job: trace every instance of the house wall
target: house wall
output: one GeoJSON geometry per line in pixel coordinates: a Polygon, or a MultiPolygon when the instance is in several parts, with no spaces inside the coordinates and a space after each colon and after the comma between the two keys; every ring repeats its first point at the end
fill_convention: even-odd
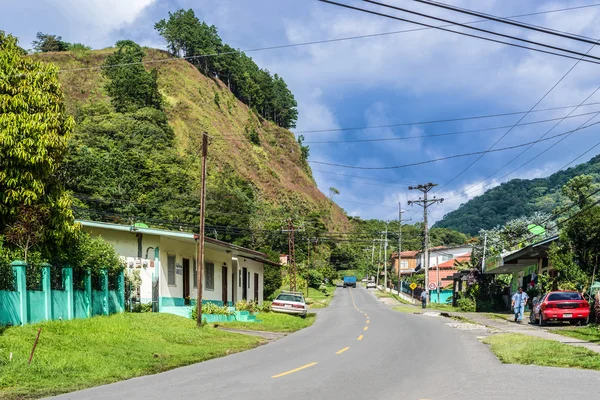
{"type": "MultiPolygon", "coordinates": [[[[440,287],[450,286],[452,285],[452,281],[444,281],[443,279],[456,273],[458,271],[455,269],[443,269],[443,268],[439,270],[439,279],[441,284],[440,287]]],[[[437,280],[437,270],[435,269],[430,269],[429,272],[429,278],[428,282],[433,282],[434,284],[437,280]]]]}
{"type": "Polygon", "coordinates": [[[254,300],[254,273],[257,273],[259,277],[258,298],[259,303],[263,301],[264,273],[264,267],[262,263],[253,260],[247,259],[242,256],[238,256],[233,259],[237,261],[237,266],[235,269],[235,282],[234,282],[236,294],[235,301],[240,301],[243,297],[243,268],[247,268],[247,293],[246,300],[254,300]]]}
{"type": "MultiPolygon", "coordinates": [[[[430,260],[429,267],[435,266],[451,259],[453,259],[460,255],[463,255],[471,252],[472,248],[471,246],[463,246],[449,249],[445,249],[435,250],[430,251],[430,260]]],[[[421,253],[419,256],[419,261],[424,268],[424,254],[421,253]]]]}
{"type": "MultiPolygon", "coordinates": [[[[401,259],[402,263],[407,260],[407,264],[406,268],[401,268],[401,272],[404,271],[413,271],[416,267],[417,263],[417,259],[415,258],[403,258],[401,259]]],[[[397,274],[398,268],[398,262],[399,262],[398,258],[394,258],[393,261],[393,269],[397,274]]]]}

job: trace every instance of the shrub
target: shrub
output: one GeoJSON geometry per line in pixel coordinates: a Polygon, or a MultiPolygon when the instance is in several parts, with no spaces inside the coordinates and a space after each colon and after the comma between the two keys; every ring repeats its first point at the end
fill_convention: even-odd
{"type": "MultiPolygon", "coordinates": [[[[232,315],[235,313],[229,310],[229,308],[225,306],[220,308],[218,305],[211,303],[206,303],[202,305],[202,314],[225,315],[232,315]]],[[[198,307],[197,306],[192,309],[191,319],[197,320],[198,307]]]]}
{"type": "Polygon", "coordinates": [[[269,301],[263,301],[263,303],[262,304],[257,306],[257,310],[260,312],[270,312],[272,303],[269,301]]]}
{"type": "Polygon", "coordinates": [[[319,288],[324,281],[324,277],[322,273],[319,271],[314,269],[310,269],[308,272],[308,278],[309,286],[313,288],[319,288]]]}
{"type": "Polygon", "coordinates": [[[457,300],[457,304],[460,309],[465,312],[475,312],[476,310],[476,306],[475,301],[469,298],[462,298],[457,300]]]}
{"type": "Polygon", "coordinates": [[[150,302],[148,303],[143,303],[137,304],[132,308],[132,312],[137,313],[143,313],[152,312],[152,303],[150,302]]]}
{"type": "Polygon", "coordinates": [[[257,311],[257,307],[258,307],[257,303],[253,301],[240,300],[234,304],[237,311],[246,311],[253,312],[257,311]]]}

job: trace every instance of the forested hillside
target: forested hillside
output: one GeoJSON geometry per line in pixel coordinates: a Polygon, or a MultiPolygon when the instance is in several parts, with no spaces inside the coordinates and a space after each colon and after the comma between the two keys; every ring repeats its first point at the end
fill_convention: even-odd
{"type": "Polygon", "coordinates": [[[194,229],[198,222],[201,142],[203,132],[210,134],[208,154],[207,229],[211,236],[258,248],[270,240],[272,249],[278,247],[276,242],[287,243],[287,237],[269,238],[259,232],[281,230],[285,219],[292,217],[323,230],[347,229],[349,224],[344,212],[319,191],[312,177],[306,158],[307,149],[298,143],[291,132],[262,118],[240,101],[220,79],[205,76],[187,60],[176,60],[148,65],[120,65],[143,60],[156,60],[173,58],[168,52],[142,48],[130,41],[120,41],[117,49],[80,52],[47,52],[32,56],[59,65],[62,70],[60,77],[66,97],[66,106],[76,123],[64,173],[67,188],[74,192],[76,217],[127,222],[133,221],[172,228],[194,229]],[[104,69],[85,67],[103,65],[104,69]]]}
{"type": "Polygon", "coordinates": [[[550,212],[568,200],[561,194],[561,187],[565,185],[569,179],[582,174],[588,174],[594,177],[595,182],[600,182],[600,156],[596,156],[588,162],[566,170],[557,172],[548,177],[529,180],[515,179],[489,190],[483,194],[472,199],[455,210],[445,215],[443,219],[437,222],[434,226],[454,229],[474,236],[481,229],[490,229],[496,226],[504,224],[508,221],[519,217],[531,215],[536,212],[550,212]]]}

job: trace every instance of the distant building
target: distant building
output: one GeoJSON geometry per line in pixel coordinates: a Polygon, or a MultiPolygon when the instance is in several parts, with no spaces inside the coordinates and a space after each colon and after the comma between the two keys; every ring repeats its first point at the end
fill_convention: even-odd
{"type": "Polygon", "coordinates": [[[289,257],[287,254],[280,254],[279,258],[281,266],[282,265],[289,265],[290,262],[289,257]]]}
{"type": "Polygon", "coordinates": [[[441,288],[453,284],[444,279],[453,275],[458,272],[456,266],[456,262],[462,262],[469,261],[471,257],[471,252],[466,254],[457,256],[456,258],[445,261],[439,264],[434,266],[430,266],[429,273],[429,278],[428,282],[438,283],[436,284],[441,288]],[[438,279],[438,275],[437,274],[439,268],[439,282],[438,279]]]}
{"type": "MultiPolygon", "coordinates": [[[[405,251],[400,253],[400,275],[407,275],[415,272],[417,267],[417,260],[419,251],[405,251]]],[[[398,253],[392,253],[392,266],[393,270],[396,275],[398,274],[398,259],[399,261],[398,253]]]]}

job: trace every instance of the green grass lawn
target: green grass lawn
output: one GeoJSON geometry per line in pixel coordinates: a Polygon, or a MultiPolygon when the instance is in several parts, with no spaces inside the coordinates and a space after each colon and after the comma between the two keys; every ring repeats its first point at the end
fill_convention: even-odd
{"type": "Polygon", "coordinates": [[[402,305],[398,306],[392,307],[392,310],[401,312],[406,313],[410,313],[414,314],[416,313],[420,313],[427,310],[423,310],[419,308],[413,306],[402,305]]]}
{"type": "Polygon", "coordinates": [[[427,306],[428,309],[432,309],[440,311],[449,312],[463,312],[460,308],[456,307],[454,307],[450,304],[429,303],[427,306]]]}
{"type": "Polygon", "coordinates": [[[328,285],[326,288],[327,293],[324,293],[321,291],[313,288],[309,288],[309,294],[307,297],[307,301],[312,302],[309,306],[309,308],[323,308],[328,306],[334,296],[334,293],[336,289],[336,286],[332,286],[328,285]]]}
{"type": "Polygon", "coordinates": [[[596,325],[591,325],[583,327],[577,327],[560,329],[556,329],[552,330],[552,333],[560,334],[561,335],[578,339],[588,341],[594,343],[600,343],[600,326],[596,325]]]}
{"type": "Polygon", "coordinates": [[[315,314],[309,313],[306,318],[302,318],[299,316],[273,312],[269,312],[267,313],[260,313],[257,315],[257,319],[263,322],[224,322],[216,324],[216,325],[228,328],[263,331],[280,332],[293,332],[307,327],[313,324],[315,320],[315,314]]]}
{"type": "Polygon", "coordinates": [[[519,334],[498,334],[486,338],[482,341],[490,346],[491,351],[504,363],[560,367],[570,367],[588,369],[600,370],[600,354],[584,348],[566,345],[555,341],[537,338],[519,334]]]}
{"type": "Polygon", "coordinates": [[[253,348],[263,343],[261,338],[218,330],[208,326],[197,328],[193,320],[173,315],[153,313],[131,314],[127,313],[109,316],[69,321],[54,321],[6,329],[0,336],[0,398],[6,399],[37,398],[81,389],[144,375],[151,374],[253,348]],[[38,328],[42,328],[40,339],[31,366],[27,362],[38,328]],[[12,351],[13,359],[9,362],[9,355],[12,351]]]}
{"type": "Polygon", "coordinates": [[[388,298],[392,298],[398,301],[399,303],[407,305],[412,305],[411,303],[405,300],[397,295],[390,292],[384,292],[377,289],[372,292],[379,298],[383,298],[384,297],[388,298]]]}

